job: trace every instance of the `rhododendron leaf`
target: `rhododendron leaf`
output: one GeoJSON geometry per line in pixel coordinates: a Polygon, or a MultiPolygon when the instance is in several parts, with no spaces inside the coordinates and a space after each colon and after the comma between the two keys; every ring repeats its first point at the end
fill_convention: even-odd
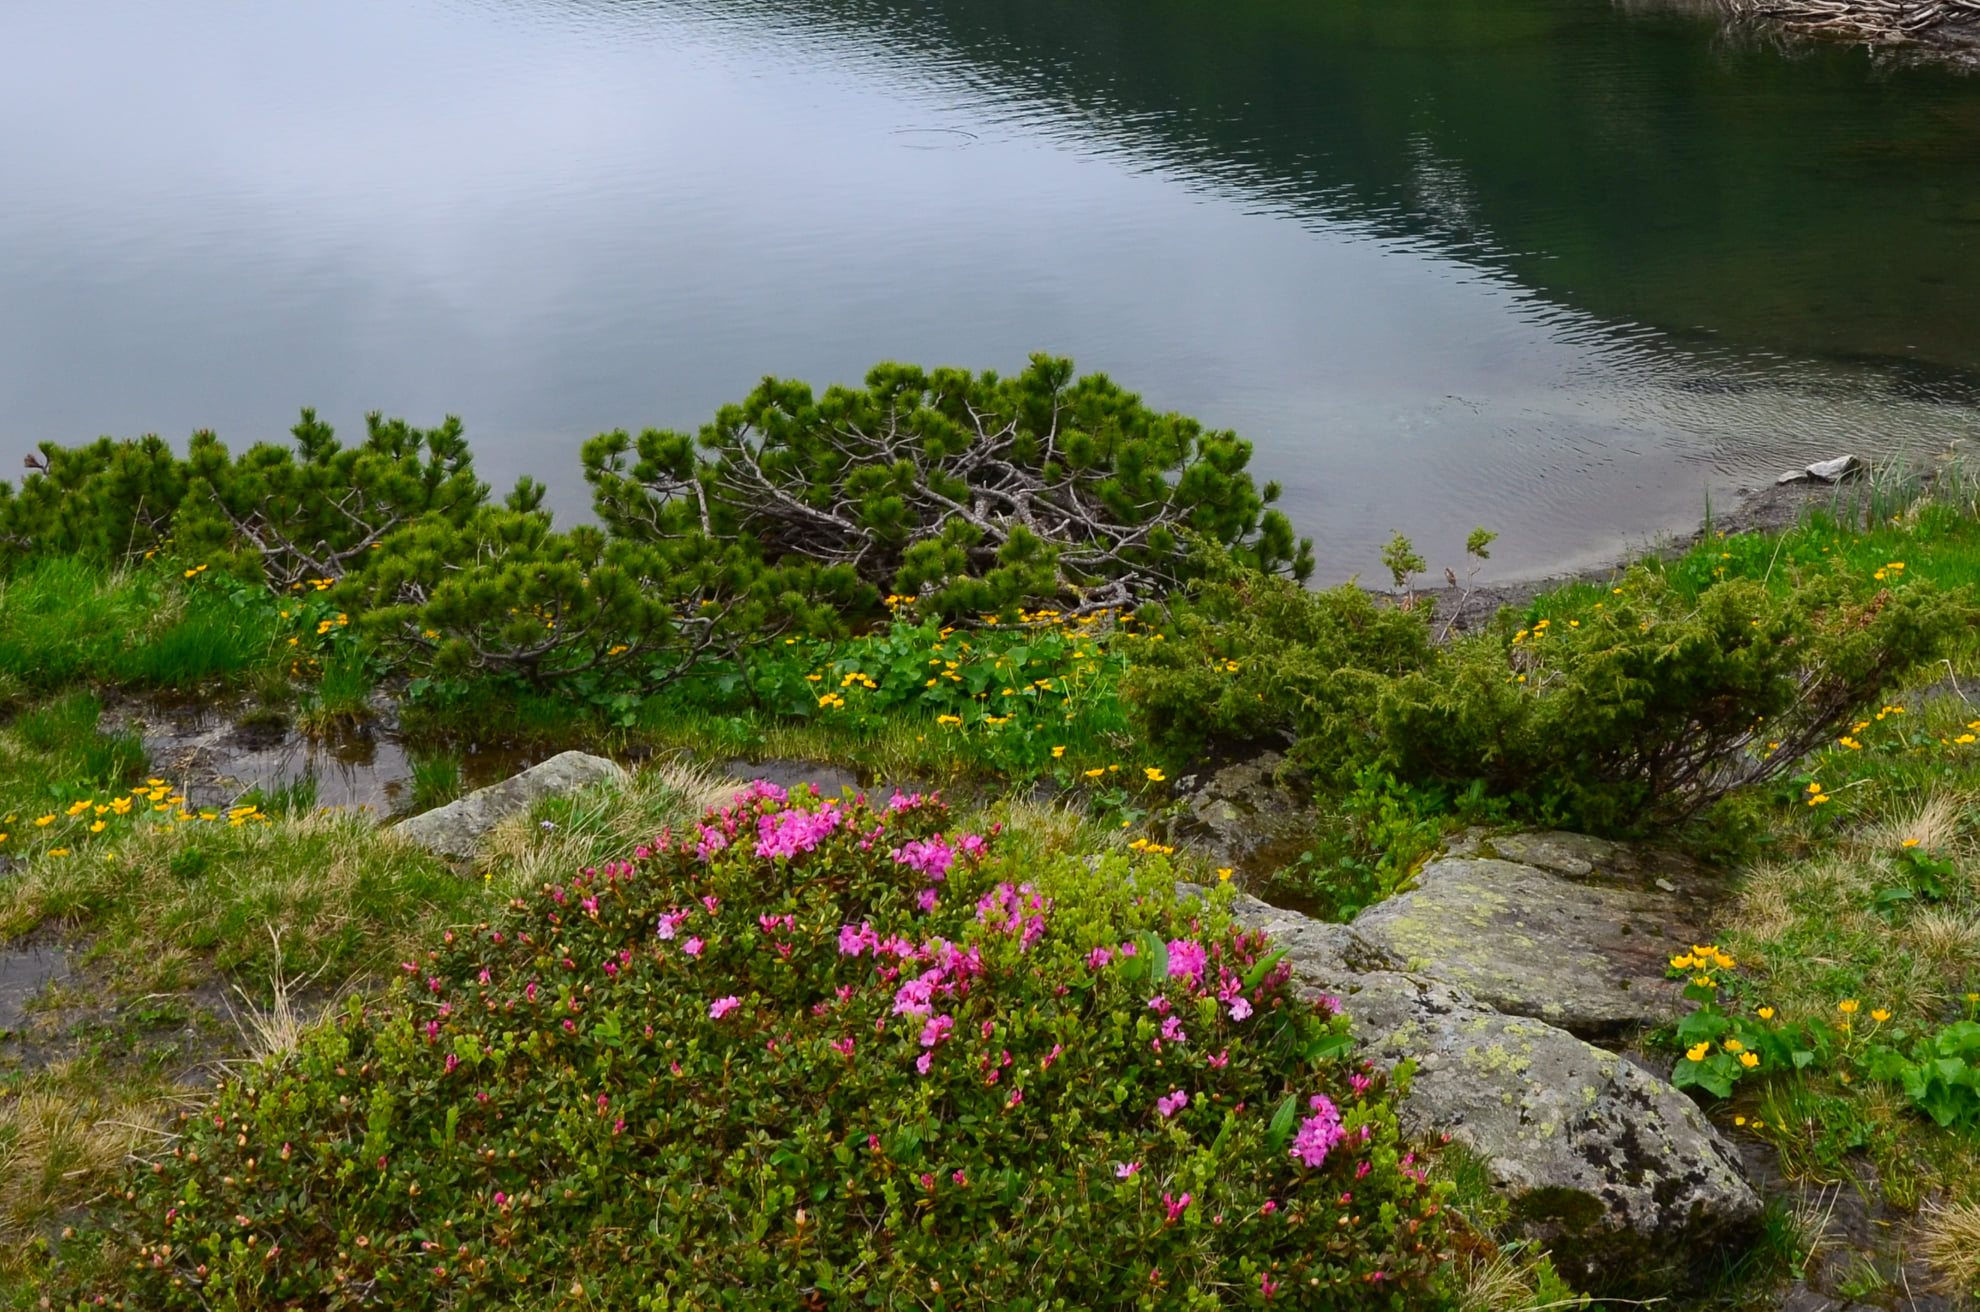
{"type": "Polygon", "coordinates": [[[1259,960],[1243,976],[1244,987],[1248,989],[1255,988],[1265,977],[1287,954],[1288,949],[1282,948],[1259,960]]]}
{"type": "Polygon", "coordinates": [[[1305,1059],[1310,1063],[1322,1062],[1344,1054],[1352,1047],[1353,1040],[1350,1034],[1330,1034],[1322,1036],[1309,1045],[1305,1052],[1305,1059]]]}
{"type": "Polygon", "coordinates": [[[1288,1095],[1277,1108],[1268,1126],[1266,1138],[1268,1155],[1274,1157],[1282,1153],[1293,1131],[1298,1115],[1298,1101],[1296,1095],[1288,1095]]]}

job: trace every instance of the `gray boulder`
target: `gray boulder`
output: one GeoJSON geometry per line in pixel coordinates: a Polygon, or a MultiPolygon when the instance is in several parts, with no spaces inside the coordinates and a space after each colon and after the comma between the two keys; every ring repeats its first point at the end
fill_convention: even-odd
{"type": "Polygon", "coordinates": [[[1736,1154],[1690,1099],[1664,1081],[1623,1059],[1543,1022],[1496,1012],[1455,987],[1403,973],[1378,972],[1354,978],[1342,999],[1362,1054],[1388,1068],[1413,1058],[1416,1071],[1398,1111],[1406,1133],[1444,1133],[1479,1158],[1494,1186],[1506,1196],[1516,1228],[1547,1245],[1557,1263],[1580,1287],[1650,1289],[1691,1282],[1726,1245],[1747,1239],[1761,1212],[1761,1201],[1739,1169],[1736,1154]]]}
{"type": "MultiPolygon", "coordinates": [[[[1397,1110],[1407,1134],[1448,1136],[1478,1158],[1494,1188],[1504,1195],[1519,1233],[1545,1242],[1564,1271],[1584,1287],[1642,1292],[1695,1282],[1729,1245],[1743,1242],[1755,1228],[1762,1203],[1739,1169],[1735,1153],[1690,1099],[1656,1076],[1543,1020],[1503,1013],[1463,987],[1419,973],[1369,968],[1384,956],[1356,926],[1327,925],[1241,895],[1232,908],[1241,927],[1263,930],[1288,952],[1295,987],[1303,997],[1333,996],[1348,1016],[1360,1055],[1388,1069],[1412,1060],[1416,1069],[1397,1110]]],[[[1527,880],[1544,872],[1505,862],[1478,859],[1466,880],[1493,874],[1527,880]]],[[[1609,891],[1571,885],[1583,895],[1609,891]]]]}
{"type": "MultiPolygon", "coordinates": [[[[1615,888],[1580,882],[1524,864],[1488,858],[1443,857],[1421,869],[1412,888],[1362,912],[1352,924],[1359,952],[1350,957],[1359,968],[1413,971],[1456,985],[1496,1010],[1546,1021],[1586,1038],[1617,1038],[1634,1028],[1666,1022],[1686,1011],[1679,983],[1665,978],[1668,959],[1699,939],[1689,905],[1676,894],[1658,889],[1615,888]]],[[[1494,842],[1495,851],[1520,850],[1516,839],[1494,842]]]]}
{"type": "Polygon", "coordinates": [[[611,760],[577,751],[567,751],[529,768],[504,781],[475,791],[453,802],[406,819],[393,827],[393,832],[444,857],[463,859],[471,857],[483,837],[507,816],[527,809],[540,799],[600,783],[625,781],[628,772],[611,760]]]}

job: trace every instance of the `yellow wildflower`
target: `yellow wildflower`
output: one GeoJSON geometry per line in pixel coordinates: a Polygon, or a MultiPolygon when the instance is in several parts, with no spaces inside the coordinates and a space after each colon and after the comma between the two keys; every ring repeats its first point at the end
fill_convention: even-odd
{"type": "Polygon", "coordinates": [[[1838,1010],[1847,1015],[1852,1015],[1858,1011],[1860,1003],[1854,999],[1844,999],[1837,1004],[1838,1010]]]}
{"type": "Polygon", "coordinates": [[[1701,1062],[1709,1055],[1710,1047],[1709,1043],[1701,1042],[1687,1050],[1686,1055],[1687,1059],[1696,1062],[1701,1062]]]}

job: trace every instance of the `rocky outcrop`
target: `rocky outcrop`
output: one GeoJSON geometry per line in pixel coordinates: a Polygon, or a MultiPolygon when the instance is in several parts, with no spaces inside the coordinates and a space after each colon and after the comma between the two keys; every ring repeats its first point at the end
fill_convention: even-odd
{"type": "Polygon", "coordinates": [[[1279,782],[1278,773],[1285,761],[1278,752],[1268,751],[1212,770],[1208,768],[1177,778],[1175,788],[1187,811],[1191,845],[1211,856],[1218,864],[1245,868],[1276,853],[1290,859],[1311,838],[1312,808],[1308,798],[1279,782]]]}
{"type": "Polygon", "coordinates": [[[406,819],[391,831],[440,855],[460,860],[471,857],[483,837],[508,815],[527,809],[540,799],[599,783],[624,781],[628,776],[623,768],[608,759],[576,751],[564,752],[496,784],[477,790],[453,802],[406,819]]]}
{"type": "Polygon", "coordinates": [[[1353,922],[1359,966],[1418,972],[1462,988],[1483,1003],[1503,1012],[1543,1020],[1585,1038],[1620,1038],[1636,1028],[1672,1021],[1686,1009],[1678,984],[1665,978],[1669,957],[1700,939],[1687,908],[1675,893],[1582,884],[1531,865],[1489,858],[1447,857],[1430,862],[1419,873],[1412,888],[1365,911],[1353,922]]]}
{"type": "Polygon", "coordinates": [[[1687,936],[1695,891],[1685,876],[1628,850],[1572,835],[1540,834],[1471,842],[1424,868],[1412,890],[1364,912],[1352,925],[1325,924],[1242,895],[1232,905],[1239,925],[1264,931],[1287,952],[1296,988],[1340,1000],[1362,1056],[1389,1069],[1411,1060],[1415,1072],[1397,1108],[1408,1133],[1445,1135],[1478,1158],[1522,1233],[1545,1242],[1564,1271],[1587,1289],[1644,1293],[1689,1283],[1753,1230],[1762,1208],[1732,1149],[1691,1100],[1656,1075],[1571,1033],[1569,1026],[1604,1035],[1673,1015],[1681,1000],[1662,977],[1666,949],[1687,936]]]}
{"type": "Polygon", "coordinates": [[[1582,1288],[1649,1290],[1687,1284],[1750,1230],[1761,1210],[1760,1200],[1739,1170],[1736,1154],[1691,1100],[1663,1080],[1550,1024],[1493,1010],[1459,988],[1417,975],[1378,971],[1336,982],[1362,1054],[1387,1067],[1413,1059],[1416,1072],[1398,1109],[1406,1131],[1419,1135],[1441,1132],[1474,1154],[1507,1200],[1519,1231],[1544,1242],[1563,1271],[1582,1288]]]}

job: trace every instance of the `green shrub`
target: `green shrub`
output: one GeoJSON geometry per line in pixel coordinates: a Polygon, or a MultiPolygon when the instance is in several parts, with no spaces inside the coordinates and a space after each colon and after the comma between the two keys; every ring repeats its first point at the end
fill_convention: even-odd
{"type": "Polygon", "coordinates": [[[757,785],[696,829],[518,900],[500,923],[446,934],[382,1004],[355,1002],[283,1064],[227,1083],[214,1106],[183,1118],[173,1149],[112,1202],[114,1229],[129,1246],[120,1292],[153,1307],[533,1305],[570,1296],[613,1307],[981,1306],[1428,1307],[1447,1257],[1439,1187],[1401,1147],[1379,1074],[1342,1066],[1346,1020],[1292,996],[1286,971],[1258,936],[1232,933],[1213,909],[1177,907],[1166,866],[1065,860],[1041,887],[1013,883],[986,840],[954,832],[938,803],[822,804],[757,785]]]}
{"type": "Polygon", "coordinates": [[[1130,666],[1122,690],[1151,742],[1175,756],[1192,756],[1215,738],[1254,739],[1282,733],[1298,737],[1297,754],[1308,763],[1365,758],[1365,704],[1392,677],[1425,667],[1431,652],[1427,614],[1379,605],[1354,584],[1314,593],[1290,580],[1263,574],[1210,547],[1204,548],[1205,575],[1172,603],[1163,629],[1124,643],[1130,666]]]}
{"type": "Polygon", "coordinates": [[[1815,567],[1781,582],[1726,577],[1694,592],[1676,587],[1658,569],[1637,565],[1607,590],[1576,589],[1539,601],[1529,628],[1502,614],[1496,629],[1432,647],[1423,611],[1382,606],[1354,587],[1313,595],[1245,569],[1223,569],[1172,607],[1164,641],[1135,641],[1124,691],[1150,735],[1171,751],[1192,751],[1210,736],[1292,735],[1291,757],[1335,792],[1346,792],[1365,769],[1376,766],[1413,790],[1510,802],[1514,812],[1540,822],[1616,833],[1694,815],[1741,785],[1769,780],[1839,733],[1854,711],[1951,650],[1975,617],[1967,590],[1943,593],[1930,584],[1815,567]]]}
{"type": "Polygon", "coordinates": [[[804,383],[768,378],[739,405],[725,406],[695,440],[674,432],[604,434],[585,446],[584,461],[600,519],[625,539],[661,542],[689,532],[756,543],[765,558],[849,565],[873,589],[915,597],[933,614],[953,616],[1077,598],[1083,608],[1129,605],[1168,592],[1190,574],[1189,535],[1223,544],[1252,566],[1305,578],[1312,568],[1310,543],[1295,540],[1284,515],[1264,508],[1279,495],[1275,485],[1257,491],[1247,471],[1251,444],[1177,415],[1155,413],[1100,374],[1074,380],[1072,361],[1039,355],[1017,377],[881,363],[868,373],[864,390],[834,386],[817,398],[804,383]]]}
{"type": "Polygon", "coordinates": [[[1687,598],[1654,570],[1639,565],[1623,575],[1600,602],[1536,620],[1530,627],[1455,640],[1429,665],[1381,688],[1369,720],[1383,760],[1405,779],[1460,787],[1478,780],[1494,795],[1519,797],[1531,814],[1560,823],[1612,833],[1693,815],[1739,786],[1771,779],[1838,734],[1852,713],[1944,653],[1973,620],[1969,595],[1915,583],[1891,587],[1833,570],[1812,570],[1779,590],[1747,579],[1728,579],[1687,598]]]}

